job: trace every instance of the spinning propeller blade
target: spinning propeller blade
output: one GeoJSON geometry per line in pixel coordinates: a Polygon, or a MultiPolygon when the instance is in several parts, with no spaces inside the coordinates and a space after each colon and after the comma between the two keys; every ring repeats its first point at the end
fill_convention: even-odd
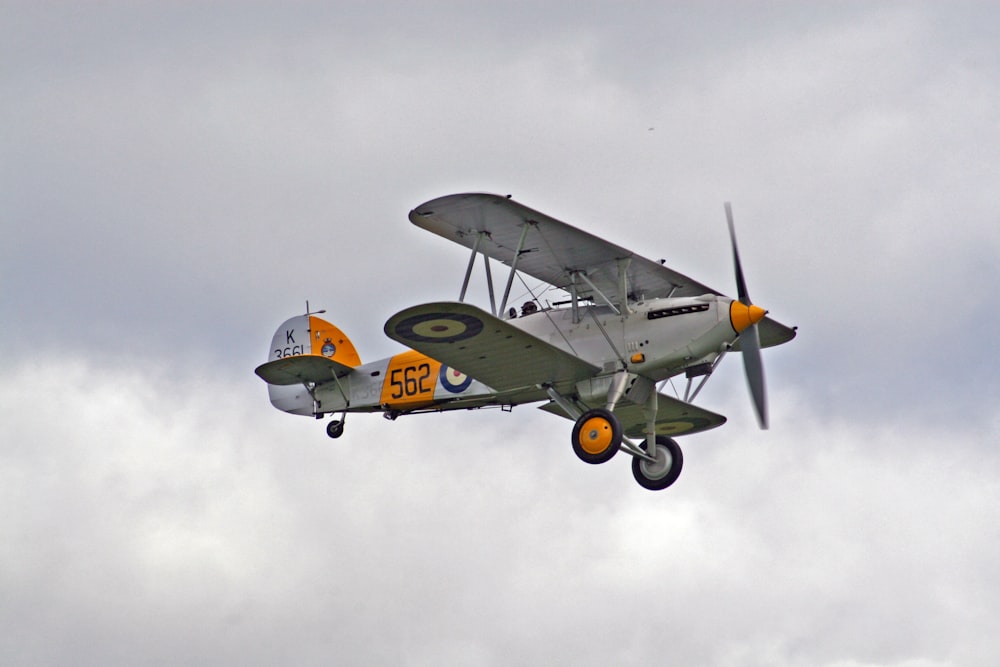
{"type": "MultiPolygon", "coordinates": [[[[761,429],[768,429],[768,423],[766,391],[758,328],[755,320],[751,325],[741,331],[739,338],[748,386],[754,405],[758,421],[761,429]]],[[[749,308],[753,305],[748,294],[738,253],[732,209],[730,203],[726,201],[725,208],[733,253],[738,298],[740,303],[749,308]]]]}

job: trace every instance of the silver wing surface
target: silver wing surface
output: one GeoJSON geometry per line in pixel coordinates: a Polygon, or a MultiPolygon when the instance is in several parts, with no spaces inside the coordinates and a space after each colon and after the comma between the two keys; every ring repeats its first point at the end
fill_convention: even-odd
{"type": "MultiPolygon", "coordinates": [[[[408,215],[413,224],[472,249],[480,233],[486,233],[478,247],[480,252],[509,266],[514,259],[524,224],[530,227],[517,264],[518,270],[559,288],[568,290],[572,281],[571,270],[584,270],[588,278],[611,300],[619,302],[618,259],[631,258],[627,277],[629,291],[638,297],[695,296],[717,292],[686,276],[607,241],[502,196],[473,193],[444,196],[419,206],[408,215]]],[[[591,296],[591,291],[587,284],[577,284],[580,297],[591,296]]]]}
{"type": "MultiPolygon", "coordinates": [[[[583,273],[592,284],[614,303],[620,302],[619,260],[628,260],[626,289],[633,298],[680,297],[721,293],[661,264],[502,196],[478,193],[450,195],[426,202],[410,212],[409,219],[415,225],[501,262],[509,267],[518,256],[516,269],[568,292],[574,283],[573,273],[583,273]]],[[[790,340],[795,334],[793,330],[765,317],[760,326],[761,346],[766,347],[790,340]]],[[[593,289],[583,281],[576,280],[576,291],[580,298],[593,297],[593,289]]]]}
{"type": "Polygon", "coordinates": [[[578,381],[592,377],[600,371],[598,367],[515,327],[474,306],[458,302],[436,302],[410,307],[390,317],[384,327],[386,335],[485,384],[499,394],[518,393],[525,396],[524,400],[539,400],[547,395],[541,385],[550,384],[559,391],[571,391],[578,381]]]}
{"type": "MultiPolygon", "coordinates": [[[[692,434],[720,426],[726,422],[726,417],[661,393],[658,397],[657,404],[656,431],[658,435],[676,436],[692,434]]],[[[627,437],[639,439],[643,438],[646,424],[643,406],[627,401],[621,401],[614,411],[622,425],[623,432],[627,437]]],[[[549,403],[539,408],[565,418],[573,419],[554,403],[549,403]]]]}

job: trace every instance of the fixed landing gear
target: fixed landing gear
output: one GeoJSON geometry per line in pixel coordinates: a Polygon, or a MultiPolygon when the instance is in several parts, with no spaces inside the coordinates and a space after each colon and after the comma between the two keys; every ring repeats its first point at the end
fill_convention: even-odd
{"type": "MultiPolygon", "coordinates": [[[[680,474],[683,466],[683,456],[680,448],[673,439],[665,436],[656,436],[655,461],[651,461],[637,456],[633,458],[632,465],[633,474],[637,482],[646,489],[653,490],[661,490],[667,488],[675,482],[680,474]]],[[[645,442],[639,445],[643,451],[647,451],[647,446],[645,442]]]]}
{"type": "Polygon", "coordinates": [[[637,443],[623,437],[623,429],[617,416],[612,412],[617,401],[624,394],[625,374],[613,378],[609,392],[610,400],[604,408],[594,408],[580,414],[583,406],[578,402],[557,392],[551,387],[547,387],[548,396],[568,415],[577,416],[571,436],[572,448],[577,457],[589,464],[600,464],[610,460],[620,448],[633,457],[632,465],[634,478],[643,487],[650,490],[662,490],[673,484],[680,475],[683,464],[683,456],[680,448],[673,439],[662,435],[653,436],[657,429],[658,395],[652,386],[647,398],[642,405],[646,420],[645,439],[637,443]]]}
{"type": "Polygon", "coordinates": [[[327,435],[331,438],[340,438],[344,431],[344,420],[333,420],[327,424],[327,435]]]}
{"type": "Polygon", "coordinates": [[[577,419],[573,429],[571,438],[574,453],[583,461],[590,464],[599,464],[608,461],[618,452],[622,439],[622,431],[620,422],[614,414],[604,408],[596,408],[586,412],[577,419]]]}
{"type": "MultiPolygon", "coordinates": [[[[576,420],[571,436],[573,451],[583,461],[590,464],[601,464],[611,459],[622,446],[623,438],[620,422],[614,414],[602,408],[596,408],[586,412],[576,420]]],[[[683,465],[683,454],[675,440],[659,434],[655,439],[656,445],[652,458],[647,454],[648,448],[646,441],[635,444],[628,441],[624,447],[633,457],[632,466],[633,476],[642,487],[651,490],[663,490],[670,486],[679,478],[683,465]]]]}

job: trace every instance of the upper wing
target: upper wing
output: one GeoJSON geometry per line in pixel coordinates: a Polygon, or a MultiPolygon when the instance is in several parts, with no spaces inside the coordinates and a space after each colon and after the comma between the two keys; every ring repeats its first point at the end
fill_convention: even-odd
{"type": "MultiPolygon", "coordinates": [[[[618,260],[629,258],[627,289],[634,297],[696,296],[718,292],[678,272],[507,198],[496,195],[474,193],[450,195],[426,202],[410,212],[409,218],[415,225],[472,249],[479,238],[478,251],[509,266],[514,260],[524,225],[530,225],[517,264],[518,270],[559,288],[568,290],[572,282],[571,271],[583,271],[594,285],[613,302],[619,302],[618,260]]],[[[578,282],[577,292],[580,297],[591,296],[592,291],[588,285],[578,282]]]]}
{"type": "MultiPolygon", "coordinates": [[[[410,212],[409,218],[413,224],[469,248],[476,247],[478,251],[509,266],[513,263],[525,224],[529,226],[517,263],[517,269],[558,288],[568,290],[573,281],[571,273],[580,270],[613,303],[620,303],[618,273],[619,259],[628,259],[626,290],[634,297],[696,296],[721,293],[676,271],[507,198],[491,194],[471,193],[450,195],[426,202],[410,212]]],[[[759,327],[762,348],[778,345],[794,338],[795,330],[766,317],[759,327]]],[[[577,281],[577,294],[582,298],[593,296],[591,288],[585,282],[577,281]]]]}
{"type": "MultiPolygon", "coordinates": [[[[656,433],[660,435],[676,436],[692,434],[720,426],[726,422],[726,417],[661,393],[658,397],[658,405],[656,421],[656,433]]],[[[614,411],[620,422],[625,436],[638,439],[643,438],[646,427],[646,419],[644,413],[644,406],[627,401],[621,401],[614,411]]],[[[571,419],[557,404],[551,402],[539,407],[541,409],[571,419]]]]}
{"type": "Polygon", "coordinates": [[[580,380],[594,376],[601,369],[509,324],[474,306],[457,302],[440,302],[420,305],[405,309],[389,318],[384,327],[385,333],[390,337],[484,383],[499,393],[546,384],[550,384],[562,392],[580,380]]]}

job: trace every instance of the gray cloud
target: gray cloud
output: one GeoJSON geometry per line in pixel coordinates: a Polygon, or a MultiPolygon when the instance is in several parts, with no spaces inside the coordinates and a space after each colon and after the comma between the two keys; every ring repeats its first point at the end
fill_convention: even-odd
{"type": "Polygon", "coordinates": [[[932,453],[949,429],[889,428],[866,434],[856,424],[828,422],[799,403],[780,430],[768,436],[746,433],[689,444],[686,478],[663,499],[636,488],[621,461],[593,469],[576,462],[565,445],[565,424],[529,410],[425,417],[395,423],[352,417],[349,444],[328,441],[314,422],[258,412],[254,392],[221,381],[149,383],[146,372],[100,378],[96,368],[58,366],[66,396],[59,419],[38,427],[55,364],[29,364],[3,383],[3,484],[5,505],[19,508],[3,521],[4,653],[22,663],[189,662],[193,664],[319,662],[335,656],[362,662],[394,660],[413,665],[445,657],[476,664],[536,660],[641,663],[658,654],[669,627],[673,660],[719,664],[899,664],[923,658],[930,664],[978,664],[998,650],[989,628],[998,611],[991,554],[997,549],[995,455],[985,459],[964,441],[989,434],[950,435],[952,459],[932,453]]]}
{"type": "Polygon", "coordinates": [[[0,521],[0,654],[20,664],[317,663],[347,655],[352,663],[645,662],[660,657],[697,664],[976,665],[996,660],[996,549],[998,385],[986,341],[1000,324],[986,291],[1000,280],[996,186],[1000,91],[991,6],[911,3],[803,8],[763,5],[450,6],[109,4],[94,8],[28,3],[1,9],[0,137],[0,343],[0,498],[9,510],[0,521]],[[407,223],[407,210],[431,197],[465,190],[498,191],[731,292],[732,276],[721,202],[733,200],[750,292],[780,320],[802,326],[795,343],[766,352],[774,430],[756,433],[737,361],[724,364],[701,398],[731,419],[727,427],[684,441],[687,467],[678,486],[659,496],[636,488],[621,461],[591,470],[568,455],[566,423],[530,409],[400,419],[353,416],[344,441],[328,442],[319,424],[273,412],[252,372],[275,326],[311,301],[351,336],[366,361],[399,350],[380,333],[383,321],[402,306],[456,295],[467,255],[407,223]]]}

